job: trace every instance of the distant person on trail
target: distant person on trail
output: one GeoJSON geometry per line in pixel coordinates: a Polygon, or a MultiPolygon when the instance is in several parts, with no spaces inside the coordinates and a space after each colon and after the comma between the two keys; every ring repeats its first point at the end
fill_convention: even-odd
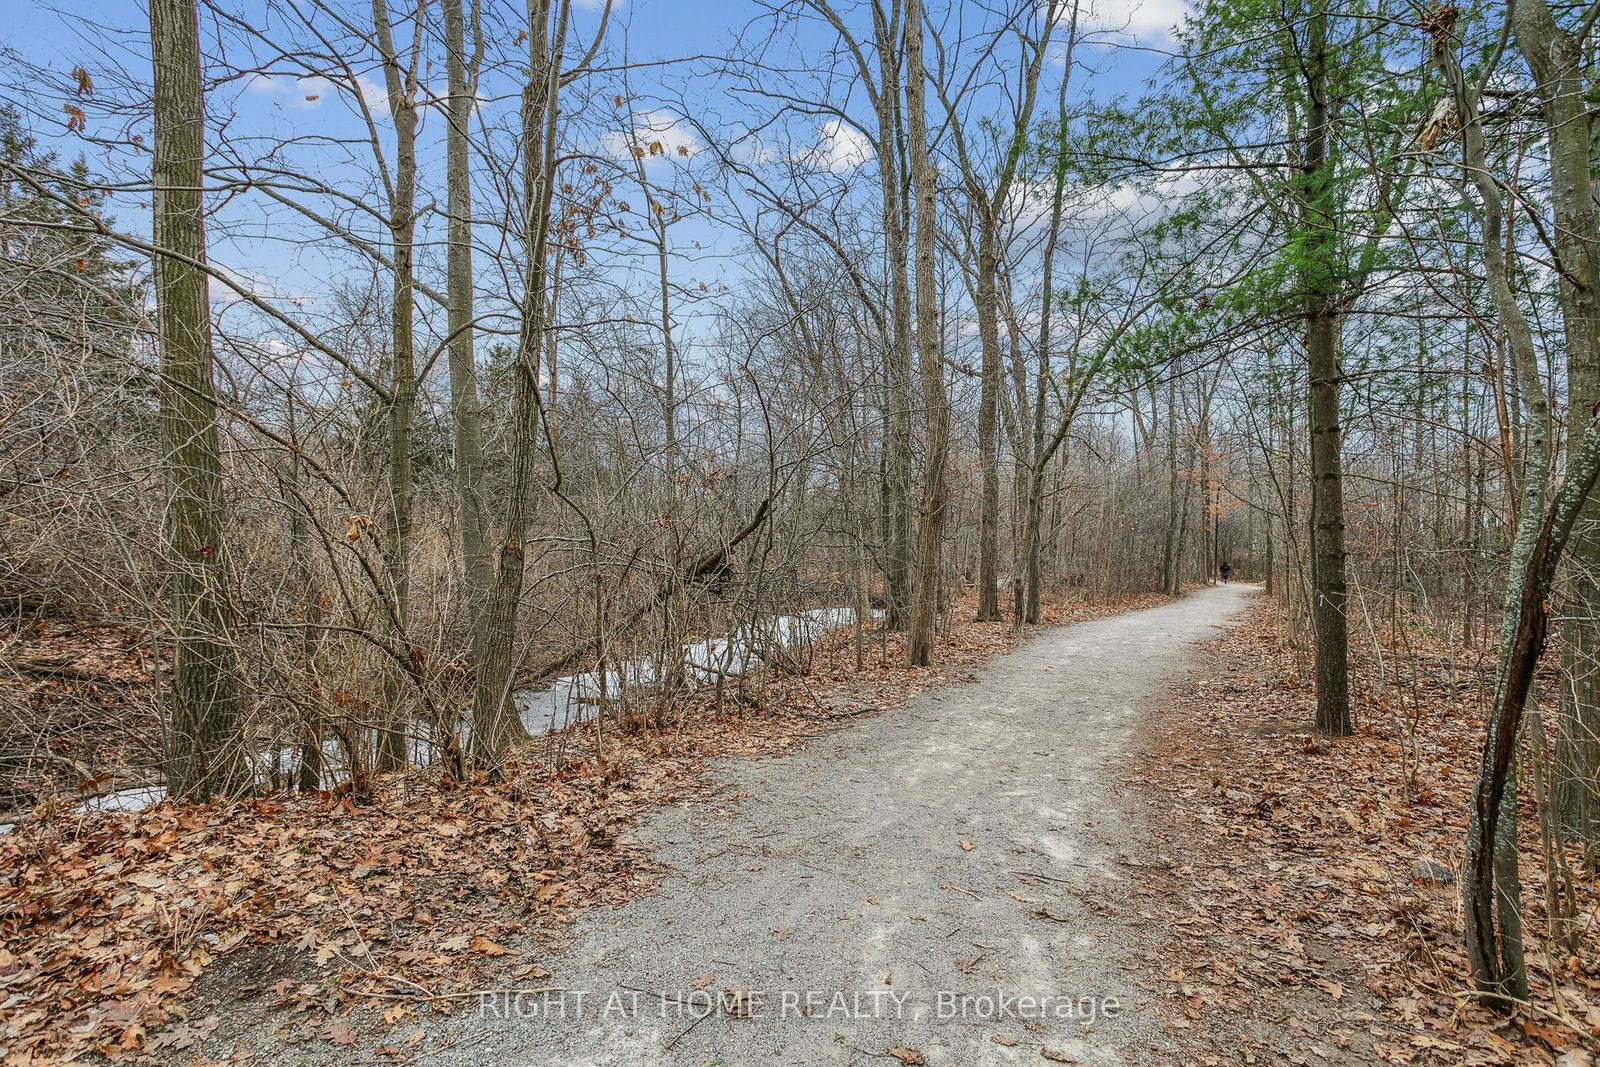
{"type": "Polygon", "coordinates": [[[1220,564],[1220,576],[1223,583],[1228,583],[1231,577],[1232,569],[1229,563],[1225,561],[1220,564]]]}

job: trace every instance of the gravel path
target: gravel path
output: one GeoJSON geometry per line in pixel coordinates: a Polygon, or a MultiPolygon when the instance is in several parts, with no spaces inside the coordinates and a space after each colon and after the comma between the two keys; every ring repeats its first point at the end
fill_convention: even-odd
{"type": "Polygon", "coordinates": [[[1250,586],[1209,588],[1164,606],[1040,633],[979,670],[971,683],[922,694],[900,709],[826,736],[785,758],[725,762],[718,771],[727,788],[714,804],[665,811],[640,830],[674,871],[660,889],[620,909],[582,919],[570,948],[546,964],[569,993],[485,1004],[434,1025],[428,1063],[677,1064],[918,1064],[1081,1062],[1100,1065],[1147,1062],[1161,1045],[1129,930],[1104,914],[1128,868],[1117,857],[1138,848],[1134,830],[1118,809],[1117,768],[1143,705],[1185,668],[1189,648],[1243,609],[1250,586]]]}

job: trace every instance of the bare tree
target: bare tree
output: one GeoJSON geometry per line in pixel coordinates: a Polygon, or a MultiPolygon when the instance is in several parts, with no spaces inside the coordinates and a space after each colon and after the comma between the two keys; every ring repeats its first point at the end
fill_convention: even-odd
{"type": "MultiPolygon", "coordinates": [[[[427,7],[427,0],[419,0],[411,17],[414,38],[404,65],[396,46],[387,0],[372,0],[372,19],[383,68],[387,99],[396,134],[395,163],[392,176],[385,169],[389,208],[388,224],[392,262],[391,325],[391,379],[388,416],[389,486],[384,548],[392,599],[396,643],[406,656],[412,654],[407,633],[410,610],[410,561],[414,504],[412,433],[416,405],[417,383],[413,321],[415,313],[414,248],[416,224],[418,73],[422,58],[421,42],[427,7]]],[[[403,668],[392,667],[386,676],[383,707],[388,720],[379,731],[375,767],[379,771],[396,768],[406,761],[407,680],[403,668]]]]}
{"type": "Polygon", "coordinates": [[[161,428],[167,484],[166,548],[173,598],[173,662],[165,767],[172,795],[202,798],[239,789],[245,782],[224,519],[225,511],[212,376],[213,371],[204,220],[205,108],[201,81],[198,15],[194,0],[155,0],[150,4],[155,130],[152,169],[157,319],[161,354],[161,428]]]}
{"type": "Polygon", "coordinates": [[[937,237],[935,211],[937,174],[930,157],[926,116],[926,73],[924,63],[922,5],[920,0],[906,0],[905,25],[907,138],[911,183],[915,205],[914,252],[916,287],[915,335],[925,421],[923,478],[920,499],[911,630],[907,646],[908,663],[924,667],[933,661],[942,569],[946,496],[945,478],[949,418],[934,266],[937,237]]]}
{"type": "Polygon", "coordinates": [[[603,36],[610,6],[607,2],[594,41],[573,71],[562,71],[570,24],[571,0],[529,0],[528,72],[521,103],[522,169],[521,234],[525,264],[519,309],[521,322],[511,368],[513,390],[509,447],[511,472],[502,515],[501,539],[483,622],[482,657],[477,666],[472,720],[474,756],[491,766],[508,744],[527,734],[512,702],[513,669],[512,652],[524,580],[524,541],[531,515],[541,429],[545,427],[539,376],[549,327],[548,254],[556,180],[561,88],[592,60],[603,36]]]}
{"type": "MultiPolygon", "coordinates": [[[[999,290],[1003,277],[1002,223],[1029,146],[1040,74],[1064,6],[1053,1],[1042,6],[1029,1],[1006,13],[985,46],[978,51],[970,70],[957,70],[939,34],[932,35],[940,56],[940,76],[934,80],[947,115],[947,126],[965,193],[977,228],[974,299],[982,355],[981,392],[978,428],[982,485],[979,538],[976,617],[981,622],[1001,619],[998,590],[1000,488],[999,407],[1004,389],[1004,359],[1000,338],[1003,297],[999,290]],[[998,126],[987,175],[980,151],[988,120],[969,124],[962,112],[963,99],[989,86],[975,75],[993,62],[1002,42],[1017,39],[1021,62],[1015,85],[1004,85],[1011,111],[998,126]],[[960,85],[945,84],[960,79],[960,85]]],[[[1022,338],[1011,338],[1014,347],[1022,338]]]]}
{"type": "Polygon", "coordinates": [[[483,40],[478,0],[472,0],[470,48],[463,0],[442,0],[448,87],[446,144],[447,242],[448,361],[456,495],[459,512],[460,548],[472,634],[474,662],[485,657],[481,623],[490,576],[487,548],[489,508],[484,486],[485,464],[475,341],[473,251],[473,207],[470,126],[476,106],[477,87],[483,56],[483,40]]]}

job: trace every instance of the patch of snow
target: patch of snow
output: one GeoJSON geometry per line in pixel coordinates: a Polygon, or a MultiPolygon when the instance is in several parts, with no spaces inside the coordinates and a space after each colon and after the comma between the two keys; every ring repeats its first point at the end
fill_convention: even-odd
{"type": "MultiPolygon", "coordinates": [[[[718,677],[738,677],[763,660],[763,653],[805,646],[830,631],[854,624],[857,616],[853,608],[820,608],[793,615],[772,616],[740,627],[733,635],[689,644],[681,649],[682,664],[691,682],[699,686],[714,684],[718,677]]],[[[604,670],[559,677],[541,689],[516,691],[512,697],[524,727],[534,736],[549,733],[591,718],[603,698],[612,698],[624,692],[652,686],[660,681],[661,665],[653,658],[632,661],[604,670]]]]}
{"type": "MultiPolygon", "coordinates": [[[[682,649],[682,663],[691,682],[703,687],[720,677],[737,677],[762,660],[763,653],[805,646],[830,631],[856,623],[856,612],[850,608],[822,608],[791,615],[774,616],[741,626],[733,635],[689,644],[682,649]]],[[[605,670],[560,677],[541,690],[523,690],[512,695],[522,721],[530,733],[539,736],[592,717],[600,698],[657,684],[661,665],[653,659],[642,659],[605,670]]],[[[168,794],[163,786],[140,786],[88,799],[74,809],[81,814],[141,811],[164,801],[168,794]]],[[[265,786],[294,780],[300,767],[300,745],[278,747],[252,759],[252,779],[265,786]]],[[[350,776],[344,753],[336,739],[322,742],[321,787],[331,788],[350,776]]],[[[420,766],[432,763],[443,743],[423,734],[434,732],[419,721],[407,735],[407,760],[420,766]]],[[[13,831],[14,823],[0,823],[0,835],[13,831]]],[[[870,617],[878,618],[883,612],[874,610],[870,617]]]]}
{"type": "Polygon", "coordinates": [[[75,811],[81,814],[101,812],[136,812],[159,803],[168,795],[164,786],[142,786],[121,790],[89,799],[76,806],[75,811]]]}

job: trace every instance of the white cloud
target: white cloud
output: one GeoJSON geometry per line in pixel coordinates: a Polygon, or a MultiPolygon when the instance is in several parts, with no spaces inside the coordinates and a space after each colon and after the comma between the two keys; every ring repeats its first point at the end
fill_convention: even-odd
{"type": "Polygon", "coordinates": [[[241,268],[234,268],[213,261],[212,270],[221,278],[213,276],[208,279],[209,297],[212,303],[230,305],[242,301],[241,292],[260,300],[273,303],[307,305],[315,303],[315,298],[308,294],[287,289],[271,278],[259,272],[241,268]]]}
{"type": "Polygon", "coordinates": [[[267,336],[260,339],[254,343],[264,352],[280,359],[301,354],[306,350],[304,344],[295,344],[281,338],[267,336]]]}
{"type": "Polygon", "coordinates": [[[320,107],[328,95],[337,90],[324,78],[300,78],[284,75],[265,75],[257,74],[249,80],[247,87],[251,93],[281,102],[301,110],[312,110],[320,107]]]}
{"type": "MultiPolygon", "coordinates": [[[[1176,172],[1157,179],[1149,185],[1137,186],[1123,183],[1091,185],[1069,184],[1064,191],[1063,210],[1069,229],[1098,228],[1123,220],[1129,222],[1154,222],[1182,205],[1185,198],[1198,191],[1209,181],[1216,182],[1215,176],[1208,178],[1197,172],[1176,172]]],[[[1048,222],[1053,200],[1053,185],[1047,181],[1023,183],[1019,188],[1014,225],[1016,240],[1039,234],[1048,222]]]]}
{"type": "Polygon", "coordinates": [[[357,87],[366,106],[374,116],[386,117],[391,113],[386,89],[381,82],[365,75],[356,75],[357,87]]]}
{"type": "Polygon", "coordinates": [[[752,133],[740,138],[729,147],[729,154],[734,160],[749,165],[758,165],[770,162],[781,157],[782,153],[764,143],[760,137],[752,133]]]}
{"type": "Polygon", "coordinates": [[[1207,178],[1199,172],[1175,172],[1158,178],[1151,186],[1138,187],[1124,184],[1079,187],[1075,190],[1076,210],[1081,216],[1109,218],[1121,215],[1131,220],[1152,221],[1164,216],[1181,205],[1184,199],[1202,188],[1207,178]]]}
{"type": "Polygon", "coordinates": [[[1192,8],[1188,0],[1084,0],[1080,12],[1080,28],[1090,34],[1109,34],[1148,42],[1171,38],[1173,32],[1183,21],[1192,8]]]}
{"type": "Polygon", "coordinates": [[[862,165],[872,158],[873,150],[869,138],[853,126],[836,117],[825,122],[819,127],[817,144],[798,156],[797,162],[838,174],[846,173],[862,165]]]}
{"type": "MultiPolygon", "coordinates": [[[[297,110],[315,110],[332,100],[349,97],[350,89],[347,83],[338,82],[319,76],[265,75],[257,74],[246,84],[249,92],[297,110]]],[[[381,82],[365,75],[357,75],[356,87],[367,107],[375,117],[386,117],[389,113],[387,95],[381,82]]]]}
{"type": "Polygon", "coordinates": [[[704,149],[692,128],[668,111],[655,110],[636,113],[633,118],[635,124],[631,134],[620,131],[609,131],[601,136],[601,147],[609,156],[626,162],[635,157],[642,158],[647,167],[676,159],[691,157],[704,149]]]}

